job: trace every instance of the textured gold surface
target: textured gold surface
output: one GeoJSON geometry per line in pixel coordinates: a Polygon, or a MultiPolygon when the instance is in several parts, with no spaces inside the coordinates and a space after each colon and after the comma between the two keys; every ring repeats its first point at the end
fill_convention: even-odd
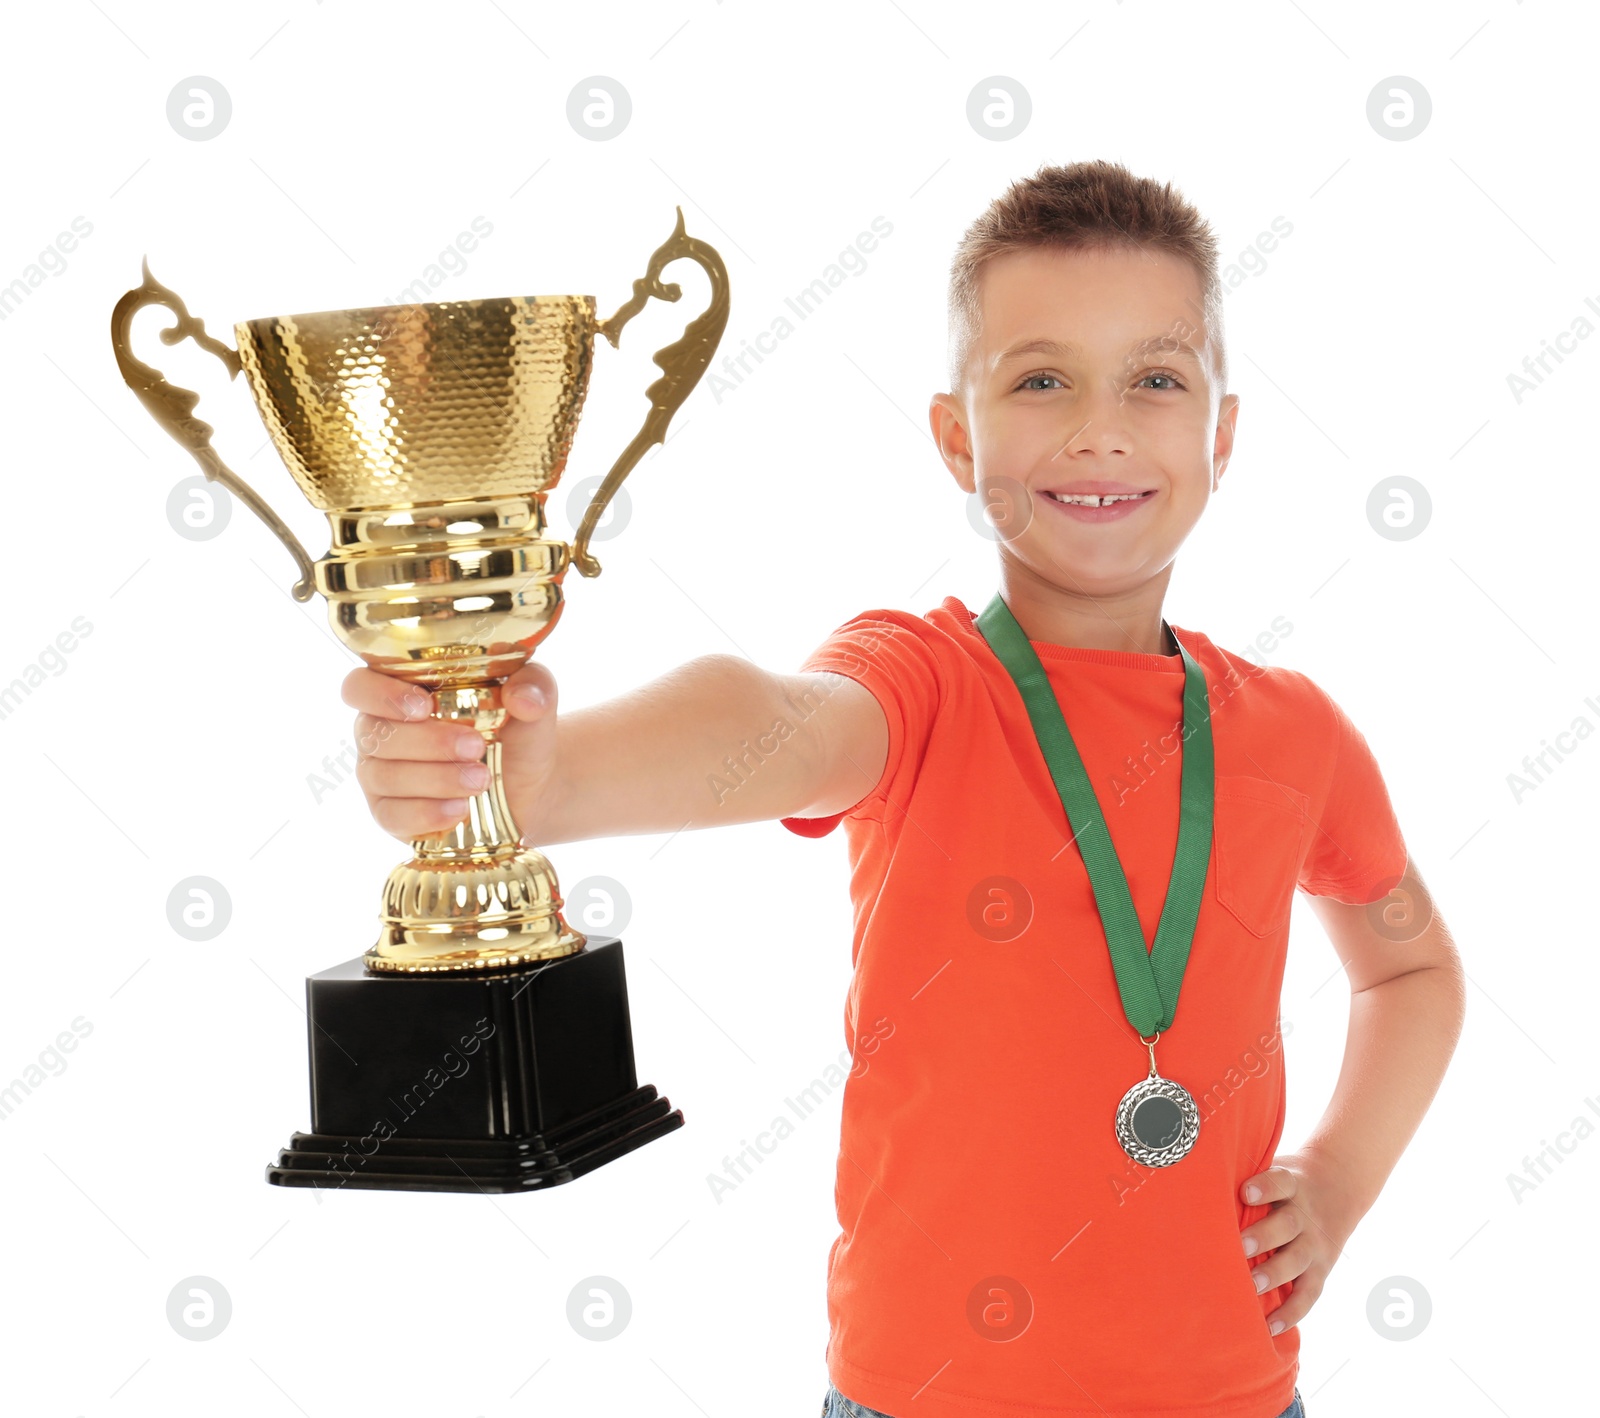
{"type": "Polygon", "coordinates": [[[524,495],[553,487],[564,467],[589,383],[596,325],[594,300],[589,296],[554,295],[338,311],[250,320],[235,326],[241,364],[273,442],[308,500],[319,510],[383,507],[524,495]]]}
{"type": "Polygon", "coordinates": [[[664,440],[670,419],[704,372],[725,328],[729,306],[726,271],[715,249],[685,234],[680,208],[675,231],[655,252],[629,298],[606,322],[596,322],[592,296],[524,296],[271,317],[236,324],[238,353],[209,335],[176,294],[150,276],[119,300],[112,316],[112,341],[123,377],[156,419],[201,465],[262,517],[295,556],[302,572],[293,596],[324,595],[333,629],[371,667],[430,691],[436,717],[469,723],[485,738],[490,780],[456,828],[413,842],[413,859],[392,871],[384,893],[379,938],[365,956],[369,970],[417,972],[496,969],[571,953],[585,942],[562,918],[556,874],[542,853],[522,846],[503,793],[498,731],[506,719],[498,689],[554,628],[563,606],[562,578],[572,564],[588,577],[601,571],[586,545],[600,515],[649,445],[664,440]],[[549,537],[543,504],[564,470],[590,379],[596,333],[617,346],[623,328],[651,297],[676,301],[681,288],[659,280],[662,267],[683,256],[698,262],[710,279],[711,299],[678,340],[652,357],[663,373],[646,391],[651,409],[591,500],[573,544],[549,537]],[[178,317],[160,336],[169,346],[189,338],[246,378],[274,443],[306,498],[329,517],[331,549],[314,564],[280,518],[210,447],[211,427],[194,416],[197,394],[172,384],[131,350],[132,317],[153,304],[178,317]]]}

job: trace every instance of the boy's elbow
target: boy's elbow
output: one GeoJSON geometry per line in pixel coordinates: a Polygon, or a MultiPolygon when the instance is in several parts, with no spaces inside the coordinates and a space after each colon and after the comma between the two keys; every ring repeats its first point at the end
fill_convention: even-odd
{"type": "Polygon", "coordinates": [[[799,799],[783,816],[824,817],[853,808],[876,787],[887,760],[889,738],[887,718],[876,696],[859,681],[836,672],[820,671],[811,674],[779,677],[792,715],[798,722],[796,736],[800,743],[803,771],[796,789],[799,799]]]}

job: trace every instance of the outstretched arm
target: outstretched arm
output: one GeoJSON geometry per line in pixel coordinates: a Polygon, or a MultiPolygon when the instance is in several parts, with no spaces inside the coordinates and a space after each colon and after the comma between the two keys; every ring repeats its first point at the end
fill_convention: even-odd
{"type": "Polygon", "coordinates": [[[545,815],[532,803],[510,803],[530,842],[555,843],[603,836],[666,832],[798,816],[821,816],[853,806],[875,786],[887,756],[888,730],[882,709],[867,688],[845,676],[827,672],[798,675],[775,674],[734,655],[713,655],[694,660],[621,697],[561,715],[556,730],[556,773],[545,815]]]}
{"type": "MultiPolygon", "coordinates": [[[[501,694],[509,716],[499,731],[506,801],[524,841],[533,846],[605,836],[665,832],[794,816],[824,816],[857,804],[876,784],[888,757],[888,720],[872,692],[846,676],[825,671],[800,675],[773,674],[735,655],[700,656],[625,695],[583,709],[559,713],[556,677],[542,661],[529,662],[507,680],[501,694]]],[[[346,675],[342,695],[357,710],[358,776],[376,821],[405,842],[446,828],[467,812],[466,797],[485,787],[484,740],[474,729],[430,717],[428,697],[394,678],[362,666],[346,675]]]]}

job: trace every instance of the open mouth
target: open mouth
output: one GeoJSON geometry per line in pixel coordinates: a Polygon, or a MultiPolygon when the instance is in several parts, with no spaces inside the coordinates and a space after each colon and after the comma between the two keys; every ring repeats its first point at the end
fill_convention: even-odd
{"type": "Polygon", "coordinates": [[[1043,495],[1055,501],[1068,505],[1096,508],[1131,501],[1138,501],[1153,495],[1153,489],[1138,493],[1098,495],[1066,495],[1046,491],[1043,495]]]}

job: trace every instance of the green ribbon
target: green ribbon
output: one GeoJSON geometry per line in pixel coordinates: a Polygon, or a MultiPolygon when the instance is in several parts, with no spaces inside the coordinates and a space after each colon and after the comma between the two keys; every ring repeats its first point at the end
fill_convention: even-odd
{"type": "Polygon", "coordinates": [[[1148,951],[1123,870],[1090,780],[1039,656],[998,591],[975,623],[1017,685],[1064,808],[1091,883],[1126,1017],[1142,1037],[1164,1031],[1172,1024],[1196,923],[1210,854],[1214,801],[1214,750],[1204,670],[1173,633],[1183,658],[1185,676],[1180,791],[1180,822],[1172,870],[1154,944],[1148,951]]]}

